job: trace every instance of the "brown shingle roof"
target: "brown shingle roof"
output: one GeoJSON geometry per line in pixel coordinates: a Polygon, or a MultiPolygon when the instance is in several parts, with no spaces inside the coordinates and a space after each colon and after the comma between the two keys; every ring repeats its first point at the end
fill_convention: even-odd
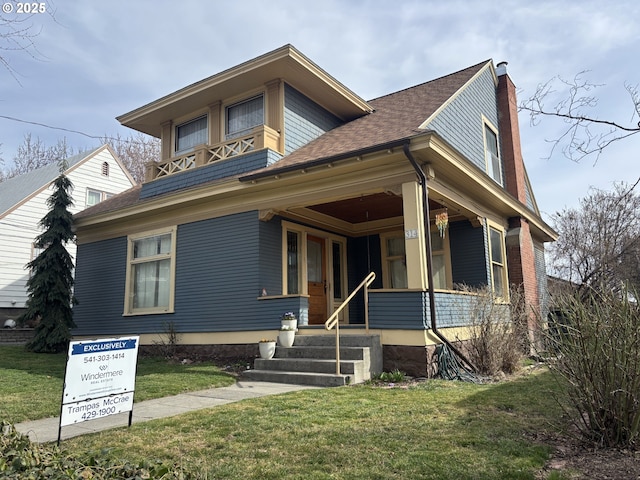
{"type": "Polygon", "coordinates": [[[117,210],[134,204],[138,202],[142,185],[137,185],[123,192],[85,209],[74,215],[74,219],[84,218],[93,215],[117,210]]]}
{"type": "Polygon", "coordinates": [[[295,151],[268,167],[250,173],[246,178],[258,177],[262,174],[272,174],[280,170],[304,165],[325,158],[329,158],[363,150],[407,138],[425,131],[418,128],[489,62],[486,61],[452,74],[369,101],[368,103],[375,108],[374,112],[333,129],[295,151]]]}
{"type": "MultiPolygon", "coordinates": [[[[486,61],[449,75],[372,100],[368,103],[375,108],[373,112],[331,130],[268,167],[251,172],[239,179],[244,180],[273,174],[281,170],[303,167],[307,164],[342,155],[350,154],[357,155],[359,151],[405,139],[421,132],[420,126],[485,66],[490,61],[486,61]]],[[[139,203],[141,186],[135,187],[76,214],[74,218],[78,219],[123,208],[139,203]]]]}

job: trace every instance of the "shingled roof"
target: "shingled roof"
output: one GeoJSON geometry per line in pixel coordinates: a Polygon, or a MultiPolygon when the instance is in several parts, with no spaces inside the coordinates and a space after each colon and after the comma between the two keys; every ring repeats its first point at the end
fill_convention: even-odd
{"type": "MultiPolygon", "coordinates": [[[[54,180],[60,175],[60,167],[57,161],[15,177],[10,178],[0,183],[0,218],[4,217],[20,205],[41,191],[49,187],[54,180]]],[[[99,147],[92,150],[86,151],[70,157],[65,160],[67,168],[65,174],[79,163],[95,153],[103,147],[99,147]]]]}
{"type": "MultiPolygon", "coordinates": [[[[434,80],[371,100],[369,104],[375,108],[373,112],[344,124],[326,133],[281,159],[272,165],[239,177],[241,182],[303,167],[309,164],[328,161],[334,157],[351,154],[356,155],[360,152],[414,136],[419,133],[425,133],[419,127],[444,105],[491,61],[487,60],[478,64],[434,80]]],[[[129,190],[97,204],[75,215],[76,219],[116,210],[144,201],[139,198],[141,186],[137,186],[129,190]]]]}
{"type": "Polygon", "coordinates": [[[484,67],[490,61],[485,61],[452,74],[369,101],[375,110],[371,113],[333,129],[288,155],[271,166],[252,172],[241,179],[246,180],[298,167],[302,168],[306,164],[352,153],[356,155],[360,151],[408,138],[424,131],[419,128],[426,121],[484,67]]]}

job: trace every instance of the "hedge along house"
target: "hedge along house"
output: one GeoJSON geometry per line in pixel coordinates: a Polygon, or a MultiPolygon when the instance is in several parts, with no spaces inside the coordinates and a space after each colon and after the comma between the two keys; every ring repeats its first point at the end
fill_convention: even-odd
{"type": "Polygon", "coordinates": [[[326,334],[322,324],[372,271],[376,277],[365,296],[361,290],[339,315],[342,334],[364,332],[366,319],[369,332],[379,335],[386,371],[393,368],[424,375],[428,366],[424,349],[460,336],[469,319],[464,310],[471,296],[456,289],[456,285],[490,285],[498,298],[506,297],[510,281],[522,285],[531,304],[540,307],[545,290],[544,245],[557,235],[540,217],[520,153],[515,88],[505,71],[498,74],[489,60],[454,73],[371,101],[361,99],[290,45],[286,46],[184,88],[117,118],[124,125],[162,139],[162,161],[149,165],[145,183],[76,215],[78,254],[76,279],[75,336],[142,334],[142,343],[153,344],[170,326],[180,334],[180,343],[209,346],[219,352],[257,351],[257,340],[275,335],[282,312],[293,311],[299,318],[300,334],[326,334]]]}

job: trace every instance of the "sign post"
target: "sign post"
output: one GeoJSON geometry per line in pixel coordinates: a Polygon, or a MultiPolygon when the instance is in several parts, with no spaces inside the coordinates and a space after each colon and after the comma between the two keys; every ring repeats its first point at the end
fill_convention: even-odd
{"type": "Polygon", "coordinates": [[[62,399],[58,439],[59,445],[62,427],[111,415],[129,411],[129,426],[131,426],[139,336],[70,342],[67,361],[62,399]]]}

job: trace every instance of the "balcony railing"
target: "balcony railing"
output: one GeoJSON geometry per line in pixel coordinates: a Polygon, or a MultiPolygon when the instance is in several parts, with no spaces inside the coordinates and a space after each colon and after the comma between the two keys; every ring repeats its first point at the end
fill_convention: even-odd
{"type": "Polygon", "coordinates": [[[203,166],[250,152],[266,148],[279,152],[280,134],[266,125],[262,125],[254,128],[244,136],[224,141],[214,145],[199,145],[189,152],[160,162],[153,162],[146,165],[145,180],[147,182],[170,175],[203,166]]]}

